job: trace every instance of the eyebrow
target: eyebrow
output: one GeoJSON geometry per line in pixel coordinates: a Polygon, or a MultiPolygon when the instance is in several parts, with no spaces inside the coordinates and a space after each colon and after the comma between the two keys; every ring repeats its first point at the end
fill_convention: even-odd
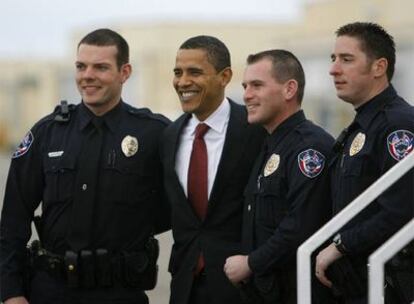
{"type": "Polygon", "coordinates": [[[338,54],[332,53],[331,56],[332,59],[337,57],[341,58],[346,57],[355,57],[355,55],[350,53],[340,53],[338,54]]]}

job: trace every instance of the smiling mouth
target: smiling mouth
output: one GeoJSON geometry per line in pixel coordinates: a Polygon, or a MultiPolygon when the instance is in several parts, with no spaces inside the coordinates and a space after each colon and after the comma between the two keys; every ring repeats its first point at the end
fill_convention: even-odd
{"type": "Polygon", "coordinates": [[[83,86],[82,89],[85,93],[90,94],[94,93],[100,89],[100,87],[98,86],[83,86]]]}
{"type": "Polygon", "coordinates": [[[259,107],[259,104],[248,104],[250,105],[246,105],[246,109],[249,111],[251,111],[259,107]]]}
{"type": "Polygon", "coordinates": [[[179,96],[181,101],[185,102],[190,100],[200,93],[197,91],[186,91],[184,92],[179,92],[179,96]]]}

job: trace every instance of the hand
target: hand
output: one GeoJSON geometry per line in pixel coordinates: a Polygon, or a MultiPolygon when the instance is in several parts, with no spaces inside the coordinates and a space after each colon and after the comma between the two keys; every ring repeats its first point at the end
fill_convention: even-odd
{"type": "Polygon", "coordinates": [[[8,299],[3,303],[6,304],[29,304],[29,303],[26,299],[25,297],[21,296],[19,297],[13,297],[8,299]]]}
{"type": "Polygon", "coordinates": [[[248,278],[252,273],[252,272],[248,264],[248,256],[244,255],[236,255],[230,257],[226,259],[226,262],[224,266],[224,271],[229,280],[234,284],[236,284],[248,278]]]}
{"type": "Polygon", "coordinates": [[[330,288],[332,287],[332,282],[327,278],[325,273],[327,268],[335,261],[340,258],[342,257],[342,255],[338,250],[335,245],[335,244],[332,243],[318,254],[316,258],[315,274],[319,281],[324,285],[330,288]]]}

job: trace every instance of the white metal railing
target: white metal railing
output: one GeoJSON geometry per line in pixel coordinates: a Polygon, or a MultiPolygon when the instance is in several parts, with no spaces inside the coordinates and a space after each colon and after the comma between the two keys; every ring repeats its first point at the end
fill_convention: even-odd
{"type": "Polygon", "coordinates": [[[393,256],[405,246],[409,242],[414,239],[414,219],[413,219],[373,253],[369,256],[369,304],[377,304],[384,303],[384,287],[384,264],[393,256]]]}
{"type": "Polygon", "coordinates": [[[356,215],[373,201],[414,166],[414,153],[411,153],[393,167],[369,187],[353,201],[314,234],[300,246],[297,252],[297,290],[298,304],[311,304],[311,254],[330,237],[352,219],[356,215]]]}

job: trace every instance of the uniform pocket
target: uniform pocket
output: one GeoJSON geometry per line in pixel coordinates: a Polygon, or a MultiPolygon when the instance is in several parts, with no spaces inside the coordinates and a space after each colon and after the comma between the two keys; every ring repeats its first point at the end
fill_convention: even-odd
{"type": "Polygon", "coordinates": [[[114,203],[132,207],[139,206],[142,201],[148,201],[154,192],[154,177],[149,174],[148,173],[144,163],[132,160],[128,159],[128,160],[119,161],[115,166],[105,168],[105,172],[103,178],[108,184],[108,186],[113,190],[108,193],[114,203]]]}
{"type": "Polygon", "coordinates": [[[45,188],[43,202],[46,204],[60,202],[64,202],[72,198],[74,193],[74,186],[76,174],[76,160],[66,157],[56,159],[54,158],[47,158],[44,163],[45,184],[45,188]]]}
{"type": "Polygon", "coordinates": [[[284,217],[286,213],[286,206],[285,197],[286,193],[283,193],[282,178],[272,178],[268,179],[264,178],[262,182],[262,188],[258,197],[256,208],[256,218],[258,222],[267,227],[273,228],[277,227],[277,226],[280,221],[280,219],[284,217]]]}

